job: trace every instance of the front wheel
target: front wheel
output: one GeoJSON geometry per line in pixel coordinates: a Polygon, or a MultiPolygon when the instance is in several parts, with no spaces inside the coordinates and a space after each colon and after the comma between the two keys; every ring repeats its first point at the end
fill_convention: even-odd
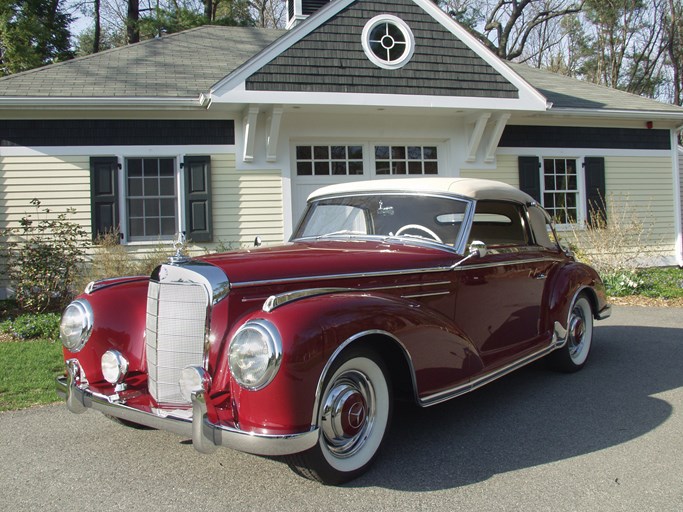
{"type": "Polygon", "coordinates": [[[307,451],[286,457],[288,464],[298,475],[330,485],[336,485],[352,480],[366,471],[370,466],[379,450],[389,425],[392,411],[392,391],[388,372],[384,363],[374,352],[352,350],[340,358],[331,371],[331,375],[326,381],[321,399],[319,417],[320,437],[317,445],[307,451]]]}
{"type": "Polygon", "coordinates": [[[570,373],[578,371],[585,365],[591,349],[593,333],[593,315],[591,306],[589,301],[585,295],[580,295],[575,301],[570,311],[567,326],[567,340],[564,346],[551,354],[550,361],[555,368],[561,371],[570,373]]]}

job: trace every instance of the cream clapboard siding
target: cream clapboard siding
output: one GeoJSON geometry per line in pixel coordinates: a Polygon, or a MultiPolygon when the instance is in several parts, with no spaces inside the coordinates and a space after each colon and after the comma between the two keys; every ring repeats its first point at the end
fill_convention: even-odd
{"type": "MultiPolygon", "coordinates": [[[[282,243],[284,236],[283,201],[282,179],[279,171],[236,171],[234,155],[214,155],[211,159],[214,242],[188,247],[190,254],[199,255],[218,250],[231,249],[252,245],[256,236],[260,236],[265,244],[282,243]]],[[[71,207],[77,210],[69,219],[78,223],[90,234],[91,230],[90,177],[90,160],[88,156],[48,157],[0,157],[0,230],[10,227],[19,227],[21,219],[28,214],[44,217],[42,208],[50,208],[52,218],[71,207]],[[29,203],[33,198],[41,200],[40,213],[29,203]]],[[[171,244],[167,241],[143,244],[129,244],[124,250],[138,260],[157,260],[173,253],[171,244]]],[[[0,295],[8,283],[0,277],[0,295]]],[[[98,250],[91,247],[88,252],[91,258],[98,250]]],[[[4,269],[5,262],[1,261],[0,270],[4,269]]]]}
{"type": "MultiPolygon", "coordinates": [[[[212,176],[214,243],[206,246],[226,245],[245,245],[253,243],[254,237],[261,236],[265,243],[282,242],[284,235],[282,192],[282,181],[279,171],[236,171],[234,155],[212,156],[212,176]]],[[[90,189],[89,156],[77,157],[5,157],[0,160],[0,228],[17,227],[21,219],[28,214],[36,215],[36,208],[29,203],[34,197],[41,201],[41,208],[50,208],[53,217],[71,207],[76,208],[76,213],[70,217],[90,232],[90,189]]],[[[132,252],[145,252],[145,247],[137,244],[129,246],[132,252]]]]}
{"type": "MultiPolygon", "coordinates": [[[[609,156],[605,158],[607,200],[613,200],[617,212],[637,212],[647,234],[646,243],[652,254],[670,256],[674,254],[675,228],[674,198],[672,191],[672,159],[668,157],[609,156]]],[[[499,155],[495,169],[487,170],[475,170],[461,169],[461,176],[491,179],[502,181],[518,187],[519,183],[518,168],[518,157],[514,155],[499,155]]],[[[525,155],[531,155],[534,151],[525,151],[525,155]]]]}
{"type": "MultiPolygon", "coordinates": [[[[42,156],[40,157],[0,157],[0,230],[19,227],[21,219],[30,215],[33,220],[53,219],[70,208],[77,210],[66,218],[81,225],[86,231],[90,232],[90,194],[89,157],[56,157],[42,156]],[[37,208],[30,203],[34,199],[38,199],[42,204],[37,208]],[[44,213],[45,208],[50,210],[49,214],[44,213]]],[[[4,298],[9,285],[5,275],[6,260],[0,261],[0,298],[4,298]]]]}
{"type": "Polygon", "coordinates": [[[282,242],[284,237],[283,198],[282,179],[279,171],[236,171],[234,155],[212,156],[212,187],[214,234],[214,244],[206,244],[211,250],[219,246],[232,247],[252,245],[256,236],[260,236],[265,244],[282,242]]]}
{"type": "Polygon", "coordinates": [[[50,208],[52,217],[64,212],[70,207],[76,209],[76,213],[69,218],[81,225],[90,232],[90,181],[88,157],[45,157],[0,157],[0,228],[17,227],[21,219],[29,213],[34,219],[38,213],[35,207],[30,204],[30,200],[37,199],[41,201],[41,218],[43,208],[50,208]]]}

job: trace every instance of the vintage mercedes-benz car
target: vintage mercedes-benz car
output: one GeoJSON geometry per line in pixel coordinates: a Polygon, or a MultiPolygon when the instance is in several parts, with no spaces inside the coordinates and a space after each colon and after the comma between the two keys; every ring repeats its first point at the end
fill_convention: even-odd
{"type": "Polygon", "coordinates": [[[190,259],[178,254],[147,277],[127,277],[91,283],[64,311],[61,328],[67,372],[56,384],[72,413],[94,408],[123,423],[158,428],[191,437],[196,449],[207,454],[219,445],[259,455],[282,456],[297,473],[332,485],[347,481],[364,472],[376,456],[389,426],[394,400],[406,397],[425,407],[466,393],[544,356],[558,369],[572,373],[585,365],[591,347],[594,321],[610,314],[600,276],[559,246],[548,215],[529,195],[500,182],[457,178],[424,178],[353,183],[326,187],[311,195],[304,215],[289,243],[190,259]]]}

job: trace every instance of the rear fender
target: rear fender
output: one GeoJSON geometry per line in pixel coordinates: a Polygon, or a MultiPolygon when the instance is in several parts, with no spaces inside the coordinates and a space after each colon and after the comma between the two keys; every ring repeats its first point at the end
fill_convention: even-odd
{"type": "Polygon", "coordinates": [[[562,327],[566,328],[570,309],[576,298],[581,293],[585,293],[590,301],[593,313],[596,318],[602,309],[606,307],[607,302],[604,284],[595,270],[588,266],[578,262],[572,262],[558,269],[548,287],[548,297],[546,301],[547,307],[546,326],[549,330],[555,322],[559,322],[562,327]]]}

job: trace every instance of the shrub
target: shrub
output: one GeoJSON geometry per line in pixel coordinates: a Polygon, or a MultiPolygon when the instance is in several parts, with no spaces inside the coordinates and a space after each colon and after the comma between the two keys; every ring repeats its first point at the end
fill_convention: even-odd
{"type": "Polygon", "coordinates": [[[638,275],[638,268],[645,266],[661,253],[653,247],[651,238],[652,226],[652,216],[649,209],[639,210],[631,206],[628,196],[616,198],[612,194],[606,200],[607,221],[602,215],[592,212],[589,221],[586,225],[573,224],[571,230],[563,241],[575,252],[577,259],[588,263],[599,272],[606,286],[608,294],[615,296],[632,295],[641,292],[645,283],[638,275]]]}
{"type": "Polygon", "coordinates": [[[36,198],[30,202],[36,209],[36,218],[29,214],[21,219],[19,228],[8,228],[1,235],[6,239],[5,254],[7,259],[6,272],[15,290],[15,300],[21,309],[28,312],[54,311],[60,309],[71,300],[74,292],[74,280],[88,244],[86,231],[78,224],[69,220],[69,216],[75,213],[75,209],[71,208],[55,216],[48,208],[40,209],[41,202],[36,198]]]}
{"type": "Polygon", "coordinates": [[[172,253],[171,245],[158,243],[151,251],[138,255],[129,252],[126,247],[120,244],[120,235],[118,229],[101,235],[94,241],[88,264],[84,266],[78,282],[79,288],[83,290],[89,282],[114,277],[149,275],[159,264],[167,262],[168,258],[172,253]]]}
{"type": "Polygon", "coordinates": [[[41,314],[24,314],[19,316],[13,320],[6,320],[0,324],[0,330],[5,333],[9,334],[16,338],[24,340],[31,339],[41,339],[55,341],[59,339],[60,314],[56,313],[43,313],[41,314]]]}

